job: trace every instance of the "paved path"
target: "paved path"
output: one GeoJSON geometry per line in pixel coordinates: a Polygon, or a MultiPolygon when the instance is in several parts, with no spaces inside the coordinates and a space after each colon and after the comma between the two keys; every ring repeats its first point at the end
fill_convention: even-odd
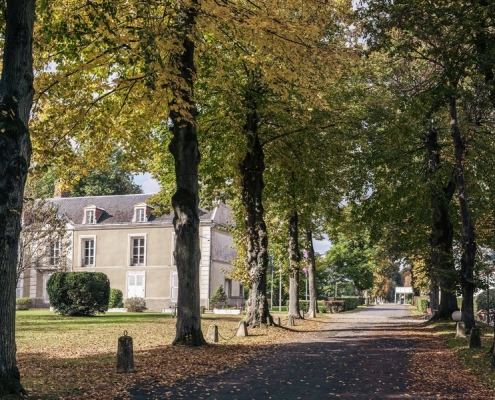
{"type": "Polygon", "coordinates": [[[136,389],[130,391],[133,399],[210,399],[227,400],[299,399],[304,400],[319,399],[412,399],[465,398],[454,389],[442,388],[446,397],[435,395],[411,395],[408,391],[408,364],[411,354],[422,339],[398,334],[409,325],[424,322],[409,316],[408,306],[392,305],[368,307],[357,313],[335,316],[325,329],[310,338],[294,343],[279,345],[266,354],[241,366],[216,376],[206,376],[197,378],[192,382],[183,382],[171,388],[159,388],[152,395],[136,389]]]}

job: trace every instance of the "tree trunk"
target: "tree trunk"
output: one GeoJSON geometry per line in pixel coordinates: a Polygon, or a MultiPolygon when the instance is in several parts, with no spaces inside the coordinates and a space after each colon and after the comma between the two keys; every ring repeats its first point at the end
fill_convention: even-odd
{"type": "Polygon", "coordinates": [[[288,253],[289,257],[289,315],[295,318],[301,318],[300,312],[299,295],[299,281],[300,273],[299,269],[300,255],[298,241],[298,215],[296,211],[289,217],[288,223],[289,239],[288,253]]]}
{"type": "Polygon", "coordinates": [[[473,225],[470,214],[466,184],[464,165],[466,153],[465,142],[464,144],[458,124],[456,99],[452,97],[449,102],[449,108],[451,123],[451,134],[453,141],[455,152],[455,167],[458,190],[458,196],[462,225],[461,252],[461,276],[462,298],[462,320],[465,324],[466,333],[469,333],[475,325],[473,301],[473,295],[475,287],[474,282],[474,267],[476,251],[476,245],[473,225]]]}
{"type": "Polygon", "coordinates": [[[246,122],[244,128],[244,133],[247,139],[247,151],[240,165],[242,192],[242,201],[244,209],[247,246],[247,254],[246,265],[251,281],[247,309],[246,321],[249,327],[258,327],[262,324],[264,325],[273,323],[269,310],[266,292],[267,281],[268,255],[268,236],[263,213],[262,194],[264,186],[263,175],[265,167],[264,162],[264,153],[258,134],[259,117],[257,112],[259,91],[256,87],[256,79],[252,77],[254,81],[245,93],[245,103],[247,107],[246,122]]]}
{"type": "Polygon", "coordinates": [[[177,191],[172,198],[172,204],[174,211],[174,225],[176,237],[175,256],[178,274],[178,292],[176,334],[173,344],[184,344],[195,346],[206,344],[201,328],[199,277],[200,252],[198,207],[199,203],[198,188],[198,168],[200,157],[195,125],[197,112],[194,97],[194,85],[195,73],[194,52],[195,48],[194,43],[191,39],[199,6],[194,0],[191,7],[182,6],[179,10],[178,20],[182,29],[180,39],[182,43],[182,51],[171,59],[180,73],[178,81],[172,84],[173,99],[170,105],[170,118],[173,124],[172,129],[173,137],[168,150],[174,155],[177,191]]]}
{"type": "Polygon", "coordinates": [[[430,289],[429,298],[429,306],[432,310],[437,309],[438,309],[439,303],[439,288],[437,282],[436,276],[432,276],[431,279],[430,289]]]}
{"type": "Polygon", "coordinates": [[[308,313],[310,318],[316,318],[316,314],[318,313],[317,294],[316,281],[316,269],[315,256],[313,244],[312,233],[309,229],[306,232],[306,236],[308,255],[307,261],[308,267],[308,279],[309,301],[309,306],[308,313]]]}
{"type": "Polygon", "coordinates": [[[16,270],[24,189],[31,156],[31,147],[28,124],[34,91],[33,86],[32,51],[35,0],[7,0],[5,20],[3,63],[0,87],[0,288],[0,397],[10,394],[25,394],[24,390],[20,382],[20,375],[16,361],[15,330],[15,310],[16,270]]]}
{"type": "MultiPolygon", "coordinates": [[[[450,319],[453,312],[458,310],[456,295],[457,271],[456,273],[453,255],[453,226],[450,220],[449,210],[449,206],[456,188],[455,180],[453,176],[443,189],[438,190],[436,182],[431,186],[431,194],[432,230],[430,237],[430,248],[431,278],[435,285],[441,289],[441,298],[438,304],[438,295],[434,302],[430,302],[431,309],[436,311],[432,319],[450,319]]],[[[440,167],[440,146],[438,143],[438,131],[432,126],[427,132],[425,136],[425,142],[428,152],[428,173],[432,175],[436,173],[440,167]]],[[[433,292],[437,293],[437,289],[433,292]]]]}

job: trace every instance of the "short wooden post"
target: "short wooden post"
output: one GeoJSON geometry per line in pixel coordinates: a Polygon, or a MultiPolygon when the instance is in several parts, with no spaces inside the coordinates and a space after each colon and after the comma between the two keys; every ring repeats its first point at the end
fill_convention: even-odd
{"type": "Polygon", "coordinates": [[[211,325],[208,330],[207,335],[208,342],[216,343],[219,342],[218,326],[216,325],[211,325]]]}
{"type": "Polygon", "coordinates": [[[293,315],[289,315],[288,318],[287,322],[287,326],[295,326],[294,317],[293,315]]]}
{"type": "Polygon", "coordinates": [[[135,372],[134,368],[133,349],[133,340],[131,336],[127,336],[127,331],[124,331],[124,335],[118,338],[118,344],[116,370],[117,373],[124,373],[135,372]]]}
{"type": "Polygon", "coordinates": [[[470,338],[469,343],[469,348],[477,348],[482,347],[481,344],[481,329],[478,327],[473,327],[471,330],[470,338]]]}
{"type": "Polygon", "coordinates": [[[248,336],[247,326],[245,321],[240,321],[239,324],[236,336],[239,337],[244,337],[248,336]]]}
{"type": "Polygon", "coordinates": [[[458,321],[456,327],[456,334],[455,338],[466,338],[465,329],[465,325],[463,321],[458,321]]]}
{"type": "Polygon", "coordinates": [[[281,326],[281,321],[280,317],[276,317],[275,319],[275,323],[277,326],[281,326]]]}

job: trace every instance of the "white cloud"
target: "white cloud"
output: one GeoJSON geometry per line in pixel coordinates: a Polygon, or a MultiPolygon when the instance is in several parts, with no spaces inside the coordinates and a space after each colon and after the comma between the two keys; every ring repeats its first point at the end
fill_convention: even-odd
{"type": "Polygon", "coordinates": [[[151,174],[147,173],[143,173],[145,174],[136,174],[134,177],[134,182],[139,185],[140,185],[143,191],[143,193],[148,194],[152,194],[156,193],[160,190],[160,186],[158,182],[156,180],[152,178],[151,174]]]}
{"type": "Polygon", "coordinates": [[[331,245],[331,243],[329,239],[324,234],[324,239],[322,240],[314,240],[313,244],[315,252],[323,255],[330,249],[331,245]]]}

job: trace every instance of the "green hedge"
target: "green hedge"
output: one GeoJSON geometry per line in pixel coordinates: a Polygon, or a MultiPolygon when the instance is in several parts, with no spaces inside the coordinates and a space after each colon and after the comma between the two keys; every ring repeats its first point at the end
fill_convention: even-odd
{"type": "Polygon", "coordinates": [[[109,308],[122,308],[123,306],[123,294],[121,290],[112,288],[111,290],[110,288],[109,303],[109,308]]]}
{"type": "Polygon", "coordinates": [[[421,312],[425,313],[428,307],[429,301],[429,299],[423,298],[418,298],[417,301],[417,309],[421,312]]]}
{"type": "Polygon", "coordinates": [[[30,298],[17,298],[16,301],[16,309],[19,310],[29,310],[32,305],[32,299],[30,298]]]}
{"type": "Polygon", "coordinates": [[[47,290],[51,304],[57,312],[63,315],[74,316],[87,316],[106,312],[108,309],[110,290],[110,283],[108,278],[105,274],[98,272],[57,272],[51,276],[47,283],[47,290]]]}
{"type": "Polygon", "coordinates": [[[331,298],[327,301],[323,301],[323,309],[327,312],[331,312],[333,313],[347,311],[355,309],[360,305],[365,304],[365,299],[362,297],[352,296],[348,296],[350,297],[331,298]]]}

